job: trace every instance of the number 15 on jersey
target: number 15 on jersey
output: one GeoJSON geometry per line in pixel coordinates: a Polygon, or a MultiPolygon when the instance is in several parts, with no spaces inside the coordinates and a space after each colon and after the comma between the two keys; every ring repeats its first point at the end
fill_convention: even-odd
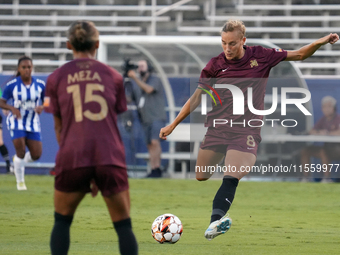
{"type": "Polygon", "coordinates": [[[72,94],[74,110],[75,118],[75,122],[80,122],[83,120],[83,116],[93,121],[100,121],[106,118],[108,111],[108,106],[105,98],[100,95],[93,94],[94,91],[99,91],[104,92],[105,86],[95,83],[87,83],[85,89],[85,95],[84,104],[92,102],[97,102],[100,106],[100,110],[98,113],[94,113],[89,110],[83,111],[83,105],[81,101],[81,97],[80,86],[79,84],[75,84],[67,87],[67,92],[72,94]]]}

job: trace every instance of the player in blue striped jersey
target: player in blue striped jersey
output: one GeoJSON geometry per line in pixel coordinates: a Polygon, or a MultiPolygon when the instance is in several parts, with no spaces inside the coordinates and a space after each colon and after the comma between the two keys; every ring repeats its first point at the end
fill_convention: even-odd
{"type": "Polygon", "coordinates": [[[7,83],[6,87],[0,100],[0,108],[2,108],[10,111],[6,121],[16,152],[13,160],[14,166],[14,170],[16,177],[18,190],[27,190],[24,179],[25,162],[30,162],[40,158],[42,151],[42,147],[40,131],[40,123],[39,114],[42,112],[43,108],[42,102],[44,101],[45,87],[44,81],[32,77],[31,74],[33,66],[32,59],[26,56],[24,56],[18,59],[18,69],[16,77],[7,83]],[[26,153],[26,145],[29,151],[26,153]]]}

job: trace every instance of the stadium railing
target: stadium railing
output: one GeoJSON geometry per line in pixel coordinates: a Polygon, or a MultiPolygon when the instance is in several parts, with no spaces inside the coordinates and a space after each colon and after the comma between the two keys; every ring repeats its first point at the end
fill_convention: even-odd
{"type": "MultiPolygon", "coordinates": [[[[55,55],[62,54],[72,54],[72,51],[67,49],[57,48],[0,48],[0,54],[6,53],[10,51],[14,53],[21,53],[26,54],[29,56],[34,53],[39,54],[57,54],[55,55]]],[[[162,67],[166,67],[169,75],[176,76],[180,75],[179,69],[183,69],[191,67],[198,67],[193,63],[181,63],[177,64],[166,62],[160,62],[162,67]]],[[[40,59],[34,58],[34,66],[53,66],[53,67],[62,65],[67,62],[61,58],[59,61],[44,59],[40,59]]],[[[17,59],[0,59],[0,72],[2,71],[1,67],[4,65],[16,67],[17,65],[17,59]]],[[[122,61],[108,61],[107,64],[119,70],[121,69],[122,61]]]]}
{"type": "MultiPolygon", "coordinates": [[[[264,16],[260,15],[256,16],[246,16],[230,15],[224,16],[226,15],[212,16],[210,15],[205,18],[210,21],[226,21],[229,19],[238,19],[243,21],[254,22],[291,22],[295,21],[297,22],[301,21],[302,22],[321,22],[336,21],[340,21],[340,16],[336,15],[309,15],[303,16],[299,15],[283,16],[275,16],[277,15],[269,16],[264,16]]],[[[322,30],[322,27],[318,28],[322,30]]]]}
{"type": "MultiPolygon", "coordinates": [[[[66,63],[67,61],[54,60],[50,60],[36,59],[38,60],[34,60],[34,65],[39,65],[46,66],[44,65],[56,66],[60,66],[66,63]]],[[[1,59],[0,62],[0,64],[5,65],[11,65],[16,66],[18,61],[17,59],[1,59]]]]}
{"type": "Polygon", "coordinates": [[[252,4],[248,5],[244,5],[240,4],[241,5],[236,5],[234,8],[238,10],[240,14],[245,10],[260,10],[267,11],[265,10],[284,11],[321,11],[330,10],[328,11],[335,10],[340,10],[340,5],[336,4],[314,4],[316,5],[309,4],[295,5],[297,4],[276,5],[269,4],[257,5],[256,4],[252,5],[252,4]]]}
{"type": "MultiPolygon", "coordinates": [[[[59,4],[44,4],[46,5],[40,4],[0,4],[0,9],[7,10],[51,10],[74,11],[125,11],[123,12],[130,11],[136,11],[140,12],[147,11],[152,11],[154,6],[150,5],[93,5],[73,5],[63,4],[65,5],[59,4]]],[[[198,11],[201,7],[198,5],[179,5],[172,10],[177,11],[198,11]]],[[[154,9],[159,10],[168,7],[168,5],[157,5],[154,9]]]]}
{"type": "MultiPolygon", "coordinates": [[[[247,34],[248,33],[293,33],[291,34],[298,33],[314,33],[320,29],[320,33],[329,32],[340,32],[340,27],[299,27],[295,26],[287,27],[249,27],[249,25],[246,29],[247,34]]],[[[181,32],[196,32],[215,33],[219,33],[222,27],[218,26],[202,26],[180,26],[176,29],[181,32]]]]}
{"type": "MultiPolygon", "coordinates": [[[[191,152],[162,153],[161,156],[162,159],[172,160],[179,161],[181,165],[181,172],[176,172],[171,168],[168,169],[168,173],[170,178],[188,178],[190,173],[190,172],[187,166],[187,162],[196,161],[199,149],[200,144],[205,133],[206,129],[202,124],[194,124],[182,124],[178,125],[174,131],[167,138],[168,142],[169,141],[184,143],[193,143],[192,150],[191,152]]],[[[281,159],[291,158],[291,155],[280,155],[272,153],[267,155],[258,155],[258,160],[261,161],[268,160],[269,156],[274,157],[274,156],[278,157],[279,155],[281,159]]],[[[136,158],[143,159],[147,161],[147,171],[151,171],[149,161],[150,157],[148,153],[135,153],[136,158]]]]}
{"type": "MultiPolygon", "coordinates": [[[[58,60],[40,59],[34,59],[34,66],[42,66],[44,67],[49,66],[58,67],[66,63],[68,61],[62,60],[58,60]]],[[[17,66],[18,59],[1,59],[0,57],[0,73],[4,72],[3,71],[3,67],[6,66],[13,66],[13,67],[17,66]]]]}
{"type": "MultiPolygon", "coordinates": [[[[101,21],[106,22],[149,22],[155,19],[158,22],[166,22],[170,21],[170,16],[161,16],[157,17],[147,16],[117,16],[113,15],[109,16],[89,16],[76,16],[76,19],[81,20],[101,21]]],[[[75,16],[57,15],[0,15],[0,20],[3,21],[19,21],[17,20],[24,21],[52,21],[50,22],[59,21],[69,21],[71,22],[75,20],[75,16]]]]}
{"type": "MultiPolygon", "coordinates": [[[[174,178],[188,178],[188,173],[187,162],[191,160],[196,160],[198,153],[199,147],[206,129],[203,125],[199,124],[195,125],[196,124],[179,124],[173,132],[167,138],[168,141],[179,142],[193,143],[192,150],[191,152],[162,153],[161,156],[162,159],[175,160],[181,162],[181,172],[175,172],[173,168],[169,168],[168,171],[169,177],[174,178]]],[[[148,153],[136,153],[136,158],[145,159],[148,163],[148,171],[150,171],[149,159],[150,158],[148,153]]]]}
{"type": "MultiPolygon", "coordinates": [[[[66,38],[64,37],[56,37],[36,36],[2,36],[0,41],[6,41],[27,42],[58,42],[62,41],[66,42],[66,38]]],[[[270,38],[269,41],[275,44],[306,44],[315,41],[315,38],[291,38],[287,39],[283,38],[270,38]]],[[[253,38],[251,39],[258,40],[265,40],[262,38],[253,38]]]]}
{"type": "Polygon", "coordinates": [[[296,66],[301,70],[306,69],[307,71],[308,72],[304,74],[307,75],[311,73],[311,70],[315,69],[320,70],[320,69],[327,70],[335,70],[336,74],[336,75],[340,75],[340,63],[326,63],[322,62],[317,63],[317,62],[310,63],[300,62],[296,62],[296,66]]]}
{"type": "MultiPolygon", "coordinates": [[[[10,25],[4,25],[0,26],[0,31],[19,31],[28,32],[26,33],[33,31],[44,32],[48,31],[53,32],[65,32],[68,30],[69,26],[37,26],[26,24],[22,26],[10,25]]],[[[96,26],[99,32],[139,32],[142,30],[141,27],[137,26],[96,26]]]]}
{"type": "MultiPolygon", "coordinates": [[[[35,162],[29,162],[31,163],[26,163],[25,166],[26,174],[33,174],[46,175],[50,175],[50,170],[51,170],[55,167],[55,163],[51,163],[35,162]]],[[[5,171],[6,163],[4,162],[0,162],[0,169],[3,169],[3,172],[1,173],[5,173],[6,169],[5,171]]]]}
{"type": "MultiPolygon", "coordinates": [[[[59,54],[63,54],[72,53],[71,51],[65,48],[13,48],[1,47],[0,49],[0,53],[9,53],[7,52],[16,53],[23,53],[27,55],[31,55],[32,53],[45,54],[55,54],[55,55],[59,54]]],[[[1,59],[0,61],[2,61],[1,59]]]]}

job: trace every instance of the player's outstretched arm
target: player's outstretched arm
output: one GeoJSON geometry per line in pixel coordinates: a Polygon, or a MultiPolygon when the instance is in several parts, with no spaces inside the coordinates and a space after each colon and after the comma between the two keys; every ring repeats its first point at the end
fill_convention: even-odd
{"type": "Polygon", "coordinates": [[[305,46],[304,46],[298,50],[292,51],[287,51],[287,57],[284,61],[296,61],[303,60],[313,55],[315,51],[317,51],[321,46],[326,44],[328,43],[333,44],[339,40],[339,35],[335,33],[332,33],[328,35],[317,40],[312,43],[305,46]]]}
{"type": "Polygon", "coordinates": [[[172,133],[172,132],[178,124],[184,120],[191,112],[197,108],[197,107],[201,102],[201,94],[205,92],[201,91],[203,90],[197,89],[194,93],[187,101],[184,105],[179,113],[173,122],[167,126],[162,128],[160,131],[159,137],[164,140],[166,140],[166,137],[172,133]]]}

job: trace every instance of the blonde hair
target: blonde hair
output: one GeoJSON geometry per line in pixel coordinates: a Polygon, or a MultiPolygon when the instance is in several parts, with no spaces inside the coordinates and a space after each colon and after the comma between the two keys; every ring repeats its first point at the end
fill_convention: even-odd
{"type": "Polygon", "coordinates": [[[72,23],[68,31],[68,40],[77,51],[87,51],[92,49],[92,48],[99,39],[99,33],[95,26],[93,22],[89,21],[77,21],[73,23],[72,23]]]}
{"type": "Polygon", "coordinates": [[[238,30],[240,33],[242,39],[245,35],[246,30],[245,26],[243,22],[239,20],[228,20],[223,26],[220,32],[222,34],[223,32],[227,33],[228,32],[233,32],[234,30],[238,30]]]}

